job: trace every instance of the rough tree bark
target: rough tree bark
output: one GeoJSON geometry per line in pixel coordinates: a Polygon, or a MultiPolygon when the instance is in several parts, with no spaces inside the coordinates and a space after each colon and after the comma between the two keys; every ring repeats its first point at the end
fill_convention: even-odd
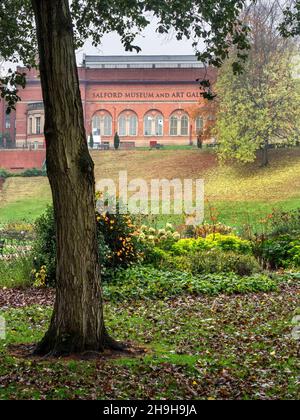
{"type": "Polygon", "coordinates": [[[106,347],[118,347],[118,344],[107,335],[104,324],[98,253],[95,213],[95,194],[93,162],[89,154],[84,125],[84,120],[75,55],[72,23],[68,0],[32,0],[35,15],[40,63],[40,73],[45,111],[46,158],[48,175],[52,192],[57,232],[57,253],[56,298],[54,309],[49,329],[42,341],[37,345],[36,354],[43,354],[59,355],[89,351],[101,351],[106,347]]]}

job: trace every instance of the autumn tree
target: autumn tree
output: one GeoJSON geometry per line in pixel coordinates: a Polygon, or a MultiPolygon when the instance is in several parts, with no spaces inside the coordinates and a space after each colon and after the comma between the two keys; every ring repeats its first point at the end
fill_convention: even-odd
{"type": "MultiPolygon", "coordinates": [[[[37,52],[45,111],[45,132],[47,170],[52,192],[57,236],[56,300],[48,332],[37,347],[36,353],[57,355],[88,351],[102,351],[105,347],[118,348],[119,344],[110,338],[105,329],[103,314],[95,216],[94,208],[95,204],[94,166],[88,150],[75,56],[75,50],[88,38],[92,39],[94,45],[100,44],[103,34],[115,31],[119,34],[126,51],[139,50],[134,42],[137,34],[150,23],[146,15],[150,13],[157,18],[157,31],[163,34],[175,29],[177,39],[188,38],[192,40],[198,58],[209,64],[220,65],[232,44],[240,47],[241,51],[248,45],[245,39],[246,26],[238,19],[244,1],[218,0],[202,2],[194,0],[184,2],[159,0],[117,0],[104,2],[99,0],[2,0],[0,4],[0,53],[6,61],[21,62],[30,67],[36,64],[37,52]],[[206,47],[202,52],[197,49],[200,38],[206,47]]],[[[18,97],[18,88],[26,83],[26,75],[11,71],[0,79],[1,94],[12,108],[18,97]]]]}
{"type": "Polygon", "coordinates": [[[242,74],[232,75],[231,62],[235,60],[236,50],[232,50],[231,57],[219,72],[216,88],[218,96],[218,110],[215,134],[218,139],[220,157],[224,159],[234,159],[244,162],[254,161],[258,150],[262,150],[262,165],[267,165],[269,161],[268,154],[270,144],[285,144],[294,143],[299,139],[300,131],[300,90],[299,82],[296,77],[297,63],[294,43],[281,36],[278,29],[282,13],[277,1],[268,1],[260,0],[244,12],[244,17],[251,28],[250,41],[251,48],[242,74]]]}

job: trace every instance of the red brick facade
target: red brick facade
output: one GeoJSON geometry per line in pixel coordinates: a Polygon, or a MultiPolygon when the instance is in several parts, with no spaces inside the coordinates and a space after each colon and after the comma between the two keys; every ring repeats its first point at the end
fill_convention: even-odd
{"type": "MultiPolygon", "coordinates": [[[[200,120],[202,99],[196,79],[205,77],[213,80],[215,76],[215,70],[199,68],[95,68],[80,67],[79,72],[80,84],[87,136],[93,133],[93,139],[97,142],[101,132],[101,141],[113,143],[114,134],[118,132],[121,142],[132,141],[137,146],[145,146],[154,141],[164,144],[189,144],[192,140],[195,144],[197,134],[197,128],[201,122],[196,122],[190,110],[199,107],[200,120]]],[[[40,82],[36,71],[30,71],[28,75],[26,88],[20,92],[21,100],[17,105],[16,114],[16,147],[44,147],[43,127],[44,121],[44,115],[40,82]]]]}
{"type": "Polygon", "coordinates": [[[28,169],[37,168],[41,169],[45,161],[46,155],[45,150],[20,150],[13,149],[9,150],[0,150],[0,168],[2,168],[13,171],[20,171],[28,169]]]}

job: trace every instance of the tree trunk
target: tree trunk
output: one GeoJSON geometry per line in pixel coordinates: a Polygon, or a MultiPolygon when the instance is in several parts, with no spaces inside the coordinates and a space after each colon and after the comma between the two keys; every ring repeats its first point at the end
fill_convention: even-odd
{"type": "Polygon", "coordinates": [[[93,162],[89,154],[84,125],[84,120],[75,55],[72,23],[68,0],[32,0],[35,15],[40,62],[40,72],[45,112],[45,129],[47,170],[52,192],[57,234],[56,300],[49,330],[37,347],[36,353],[58,355],[90,351],[101,351],[107,346],[117,344],[107,336],[104,325],[96,227],[95,212],[95,188],[93,162]]]}
{"type": "Polygon", "coordinates": [[[262,154],[262,166],[264,167],[268,165],[269,163],[269,159],[268,154],[269,144],[268,140],[265,140],[263,145],[262,154]]]}

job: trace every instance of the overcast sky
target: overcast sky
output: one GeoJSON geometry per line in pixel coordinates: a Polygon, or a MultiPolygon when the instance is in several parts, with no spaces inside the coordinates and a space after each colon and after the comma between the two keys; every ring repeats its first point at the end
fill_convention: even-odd
{"type": "MultiPolygon", "coordinates": [[[[192,46],[192,41],[182,40],[184,41],[177,41],[175,36],[173,33],[166,35],[160,35],[155,32],[156,25],[153,17],[151,23],[136,40],[136,44],[142,48],[140,55],[174,55],[172,54],[185,55],[194,54],[192,46]]],[[[91,42],[86,42],[85,46],[76,53],[78,65],[81,65],[83,54],[100,55],[117,55],[136,54],[136,52],[132,53],[126,52],[123,47],[117,34],[113,33],[103,36],[102,44],[97,48],[92,46],[91,42]]],[[[9,66],[15,68],[8,63],[2,63],[0,71],[5,72],[9,66]]]]}
{"type": "MultiPolygon", "coordinates": [[[[138,54],[145,55],[171,55],[176,54],[183,55],[194,54],[192,46],[192,41],[177,41],[174,34],[164,35],[157,34],[155,31],[156,26],[154,19],[152,22],[136,40],[136,44],[142,48],[142,51],[138,54]]],[[[131,53],[125,51],[117,34],[112,33],[103,37],[102,45],[96,48],[92,46],[90,42],[87,42],[83,48],[77,52],[77,57],[78,63],[81,63],[83,53],[87,54],[104,55],[123,55],[131,53]]],[[[135,52],[131,54],[137,54],[135,52]]]]}

